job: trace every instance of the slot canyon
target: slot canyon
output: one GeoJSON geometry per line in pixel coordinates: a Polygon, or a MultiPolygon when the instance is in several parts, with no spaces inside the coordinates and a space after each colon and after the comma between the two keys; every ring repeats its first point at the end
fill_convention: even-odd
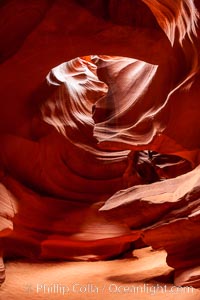
{"type": "MultiPolygon", "coordinates": [[[[0,61],[0,99],[1,103],[0,120],[0,277],[3,299],[18,299],[5,288],[14,264],[25,261],[24,270],[30,273],[41,265],[41,269],[53,262],[55,271],[66,262],[83,271],[86,264],[89,268],[102,269],[104,264],[131,272],[129,268],[133,262],[139,267],[140,260],[145,263],[145,255],[149,256],[149,265],[157,257],[162,260],[168,273],[168,283],[178,287],[192,287],[195,291],[191,298],[182,295],[180,299],[199,299],[200,277],[200,104],[200,0],[195,0],[0,0],[0,61]]],[[[115,299],[113,282],[109,295],[115,299]]],[[[27,299],[36,299],[29,292],[27,299]]],[[[60,299],[58,294],[53,299],[60,299]]]]}

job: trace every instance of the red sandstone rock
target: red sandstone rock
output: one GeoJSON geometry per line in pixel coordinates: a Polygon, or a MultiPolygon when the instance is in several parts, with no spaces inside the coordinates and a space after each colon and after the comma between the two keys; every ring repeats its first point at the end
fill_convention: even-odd
{"type": "Polygon", "coordinates": [[[187,279],[185,284],[197,287],[199,283],[199,273],[197,269],[196,270],[194,283],[192,275],[190,276],[190,268],[192,273],[193,269],[200,264],[199,255],[200,248],[199,239],[199,211],[200,207],[199,194],[199,167],[186,174],[173,179],[169,179],[161,182],[157,182],[149,185],[143,185],[134,187],[117,193],[107,201],[100,211],[111,219],[119,219],[129,226],[133,231],[141,228],[141,235],[143,239],[147,244],[151,245],[156,249],[164,248],[168,252],[167,263],[178,271],[175,272],[175,282],[178,284],[184,284],[184,275],[177,275],[182,273],[187,274],[187,279]]]}
{"type": "MultiPolygon", "coordinates": [[[[129,1],[81,1],[29,1],[14,1],[2,2],[0,14],[7,25],[0,30],[2,40],[0,78],[1,109],[0,162],[1,171],[0,222],[2,247],[6,256],[24,256],[36,259],[47,259],[51,258],[85,260],[105,259],[116,256],[129,249],[130,243],[141,237],[148,244],[156,248],[164,247],[168,253],[167,263],[175,268],[175,282],[182,285],[189,284],[199,287],[199,272],[196,268],[199,264],[199,214],[199,129],[199,42],[196,30],[198,17],[193,1],[180,0],[175,3],[164,0],[161,5],[158,0],[129,1]],[[16,212],[10,202],[19,204],[16,212]],[[50,69],[46,85],[43,81],[50,69]],[[12,221],[15,227],[11,233],[12,221]]],[[[4,268],[1,262],[0,272],[4,268]]]]}

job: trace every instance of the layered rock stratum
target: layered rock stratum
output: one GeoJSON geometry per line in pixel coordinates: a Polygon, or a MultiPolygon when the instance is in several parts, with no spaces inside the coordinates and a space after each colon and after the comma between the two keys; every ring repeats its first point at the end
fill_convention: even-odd
{"type": "MultiPolygon", "coordinates": [[[[167,262],[174,270],[174,282],[178,285],[188,285],[199,288],[200,284],[199,265],[199,231],[200,157],[199,94],[200,90],[199,71],[199,5],[197,1],[187,0],[170,1],[166,0],[109,1],[65,0],[19,1],[1,1],[0,12],[2,25],[0,32],[2,41],[0,75],[1,80],[0,169],[0,249],[1,257],[25,257],[36,260],[60,259],[65,260],[98,260],[114,258],[141,245],[149,245],[156,249],[165,249],[167,253],[167,262]]],[[[5,276],[2,258],[0,264],[0,274],[2,282],[5,276]]]]}

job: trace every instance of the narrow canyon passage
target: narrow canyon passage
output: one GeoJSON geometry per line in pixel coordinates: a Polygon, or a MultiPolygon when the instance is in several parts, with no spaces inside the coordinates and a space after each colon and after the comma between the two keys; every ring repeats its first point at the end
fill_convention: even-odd
{"type": "MultiPolygon", "coordinates": [[[[12,260],[25,259],[28,263],[19,262],[19,266],[28,270],[34,269],[35,281],[40,268],[45,268],[51,260],[66,263],[66,273],[68,264],[81,265],[83,269],[102,266],[123,264],[123,260],[117,260],[130,254],[130,262],[136,263],[134,257],[138,251],[147,255],[151,264],[153,254],[145,247],[152,247],[155,251],[155,257],[162,258],[162,266],[174,270],[166,283],[184,287],[190,286],[195,289],[191,299],[195,299],[200,283],[199,233],[200,155],[199,94],[200,90],[199,67],[199,19],[200,7],[197,0],[179,0],[175,2],[168,0],[110,0],[106,1],[68,0],[7,0],[0,3],[1,34],[0,96],[1,105],[0,118],[0,273],[3,295],[15,300],[10,283],[6,284],[5,259],[10,281],[18,265],[12,260]],[[165,256],[159,256],[161,248],[165,256]]],[[[129,263],[124,259],[127,272],[129,263]]],[[[142,261],[137,276],[142,268],[142,261]]]]}

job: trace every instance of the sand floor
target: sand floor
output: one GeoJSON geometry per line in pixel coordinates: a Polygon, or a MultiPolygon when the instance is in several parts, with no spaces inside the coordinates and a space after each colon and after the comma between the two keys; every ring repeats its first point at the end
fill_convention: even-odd
{"type": "Polygon", "coordinates": [[[149,248],[134,251],[134,257],[132,258],[108,261],[90,262],[60,262],[38,263],[29,263],[22,261],[14,261],[6,263],[6,273],[7,277],[5,283],[0,287],[0,300],[21,300],[25,299],[29,300],[44,299],[68,299],[72,300],[91,299],[105,299],[148,300],[152,299],[161,300],[200,300],[200,290],[189,288],[178,288],[169,283],[169,274],[172,269],[166,265],[165,260],[166,255],[164,251],[153,251],[149,248]]]}

